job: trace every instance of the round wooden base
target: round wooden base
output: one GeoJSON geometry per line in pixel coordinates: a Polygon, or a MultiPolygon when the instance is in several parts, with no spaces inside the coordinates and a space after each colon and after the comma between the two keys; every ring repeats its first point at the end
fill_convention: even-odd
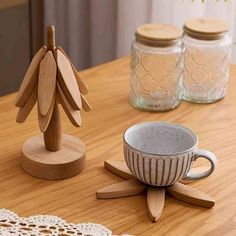
{"type": "Polygon", "coordinates": [[[54,152],[48,151],[45,147],[43,138],[42,134],[37,136],[34,136],[27,140],[22,146],[21,165],[24,171],[33,176],[44,179],[52,180],[56,180],[69,178],[78,174],[84,169],[85,165],[85,145],[80,139],[70,135],[63,135],[62,147],[61,150],[54,152]]]}

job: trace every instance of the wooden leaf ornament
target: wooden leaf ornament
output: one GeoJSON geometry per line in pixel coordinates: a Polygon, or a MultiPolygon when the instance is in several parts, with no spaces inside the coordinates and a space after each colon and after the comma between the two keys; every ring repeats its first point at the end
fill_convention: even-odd
{"type": "Polygon", "coordinates": [[[147,192],[147,203],[149,215],[152,221],[155,222],[159,219],[162,213],[164,207],[165,195],[165,188],[152,187],[148,187],[147,192]]]}
{"type": "Polygon", "coordinates": [[[72,63],[68,56],[66,54],[64,50],[60,47],[57,48],[64,54],[64,55],[68,60],[70,63],[75,76],[77,81],[77,83],[79,87],[80,92],[84,95],[88,94],[88,90],[84,82],[80,76],[74,65],[72,63]]]}
{"type": "Polygon", "coordinates": [[[58,76],[58,81],[64,94],[71,105],[75,110],[81,110],[82,106],[81,98],[79,89],[72,69],[69,61],[68,60],[60,50],[55,51],[57,63],[59,71],[58,76]]]}
{"type": "Polygon", "coordinates": [[[167,191],[168,191],[170,195],[184,202],[203,207],[207,208],[211,208],[214,206],[215,202],[211,197],[206,194],[195,189],[189,186],[179,183],[175,183],[173,186],[167,187],[167,191]]]}
{"type": "Polygon", "coordinates": [[[145,185],[135,179],[130,179],[132,180],[129,180],[121,182],[105,187],[101,189],[96,192],[97,198],[105,198],[103,199],[110,198],[118,198],[128,196],[132,196],[141,194],[144,190],[145,192],[146,187],[145,185]]]}
{"type": "Polygon", "coordinates": [[[81,120],[80,111],[76,110],[75,111],[67,100],[64,94],[63,93],[62,89],[61,89],[59,84],[57,84],[57,92],[59,99],[60,102],[64,110],[67,115],[67,116],[71,122],[74,126],[79,127],[81,126],[81,120]]]}
{"type": "Polygon", "coordinates": [[[92,109],[90,105],[84,96],[81,94],[82,106],[83,110],[87,112],[91,111],[92,109]]]}
{"type": "Polygon", "coordinates": [[[18,114],[17,112],[16,122],[21,123],[23,123],[27,118],[29,114],[33,108],[35,104],[37,101],[37,87],[35,87],[33,91],[30,96],[30,97],[26,103],[23,107],[19,107],[18,114]]]}
{"type": "Polygon", "coordinates": [[[104,167],[108,170],[117,175],[125,179],[134,179],[135,177],[130,171],[127,166],[125,162],[123,161],[110,160],[106,160],[104,163],[104,167]]]}
{"type": "Polygon", "coordinates": [[[41,132],[45,132],[48,126],[52,116],[53,111],[56,98],[55,94],[54,92],[53,98],[50,105],[48,112],[46,115],[47,116],[43,116],[39,110],[39,104],[38,107],[38,117],[39,127],[41,131],[41,132]]]}
{"type": "Polygon", "coordinates": [[[49,110],[55,91],[56,86],[57,66],[52,52],[48,51],[43,59],[40,64],[39,72],[38,85],[38,100],[39,110],[41,114],[41,115],[46,116],[49,110]]]}
{"type": "Polygon", "coordinates": [[[46,179],[65,179],[79,174],[85,167],[85,161],[86,154],[85,144],[79,138],[64,134],[62,130],[62,125],[59,107],[59,101],[62,106],[66,114],[73,125],[77,127],[81,126],[81,118],[80,113],[82,108],[87,111],[92,109],[85,98],[81,96],[80,90],[78,85],[79,83],[84,94],[88,91],[86,87],[68,58],[63,54],[62,50],[56,49],[55,28],[53,25],[48,25],[46,30],[47,36],[46,38],[47,46],[43,46],[36,54],[31,63],[27,71],[16,99],[16,105],[20,107],[16,119],[17,122],[21,123],[25,121],[32,109],[34,105],[37,101],[38,122],[40,130],[43,134],[29,138],[23,145],[21,152],[21,166],[25,172],[35,177],[46,179]],[[79,81],[77,84],[77,78],[79,81]]]}
{"type": "Polygon", "coordinates": [[[31,94],[33,91],[34,87],[38,86],[37,85],[39,70],[39,66],[41,61],[45,55],[46,54],[46,50],[45,47],[42,47],[35,55],[33,58],[31,63],[25,75],[22,83],[19,89],[19,91],[16,98],[15,105],[19,107],[23,107],[26,103],[31,95],[31,94]]]}

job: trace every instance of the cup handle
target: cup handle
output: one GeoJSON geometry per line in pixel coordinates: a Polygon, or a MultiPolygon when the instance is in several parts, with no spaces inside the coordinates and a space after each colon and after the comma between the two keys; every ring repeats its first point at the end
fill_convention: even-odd
{"type": "Polygon", "coordinates": [[[208,170],[201,173],[192,173],[188,172],[186,176],[182,179],[191,181],[194,180],[199,180],[207,177],[212,174],[212,173],[216,167],[217,163],[217,159],[215,155],[211,152],[206,150],[198,150],[194,157],[193,156],[193,161],[195,161],[199,158],[205,158],[210,161],[211,166],[208,170]]]}

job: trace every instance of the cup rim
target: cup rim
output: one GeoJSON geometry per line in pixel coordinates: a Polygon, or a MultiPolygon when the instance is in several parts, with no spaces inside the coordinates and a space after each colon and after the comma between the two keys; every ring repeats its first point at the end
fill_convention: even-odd
{"type": "Polygon", "coordinates": [[[123,134],[123,142],[129,147],[133,149],[138,152],[153,156],[171,156],[183,154],[190,152],[195,149],[198,145],[198,137],[191,129],[179,124],[174,123],[170,122],[162,121],[149,121],[145,122],[142,122],[131,126],[127,129],[126,130],[123,134]],[[130,130],[135,127],[142,126],[146,124],[150,124],[153,123],[166,124],[173,127],[178,127],[187,131],[190,132],[190,133],[195,139],[196,140],[194,145],[188,149],[185,150],[180,152],[166,153],[153,153],[145,152],[136,148],[131,145],[126,141],[125,136],[129,130],[130,132],[130,130]]]}

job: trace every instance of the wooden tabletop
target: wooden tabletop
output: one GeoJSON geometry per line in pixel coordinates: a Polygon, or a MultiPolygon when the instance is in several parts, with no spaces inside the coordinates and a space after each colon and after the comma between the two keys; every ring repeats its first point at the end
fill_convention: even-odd
{"type": "MultiPolygon", "coordinates": [[[[128,102],[129,59],[125,58],[84,71],[81,74],[91,91],[87,97],[93,108],[92,112],[82,114],[82,128],[76,128],[72,126],[63,113],[63,126],[64,132],[79,137],[87,144],[87,159],[85,171],[78,176],[69,179],[58,181],[46,181],[31,177],[23,172],[19,164],[19,158],[22,144],[31,136],[39,133],[36,110],[35,108],[25,124],[16,124],[15,120],[17,109],[13,106],[16,94],[0,97],[0,208],[7,208],[22,216],[28,216],[36,214],[52,214],[63,218],[69,222],[77,223],[82,222],[91,222],[103,224],[117,234],[126,233],[137,235],[217,235],[236,235],[236,86],[236,68],[232,67],[228,93],[226,97],[217,103],[208,105],[193,104],[184,102],[175,110],[169,112],[157,113],[139,111],[130,106],[128,102]],[[208,178],[189,185],[208,194],[216,199],[215,208],[207,209],[191,206],[167,196],[162,216],[158,223],[152,223],[148,217],[145,194],[137,196],[110,200],[97,200],[95,194],[97,189],[123,180],[103,169],[103,162],[108,159],[123,160],[122,134],[130,126],[136,123],[151,120],[161,120],[179,123],[193,129],[199,137],[199,144],[200,148],[208,149],[215,153],[219,160],[217,170],[208,178]]],[[[207,163],[199,161],[197,165],[204,165],[207,163]]]]}

